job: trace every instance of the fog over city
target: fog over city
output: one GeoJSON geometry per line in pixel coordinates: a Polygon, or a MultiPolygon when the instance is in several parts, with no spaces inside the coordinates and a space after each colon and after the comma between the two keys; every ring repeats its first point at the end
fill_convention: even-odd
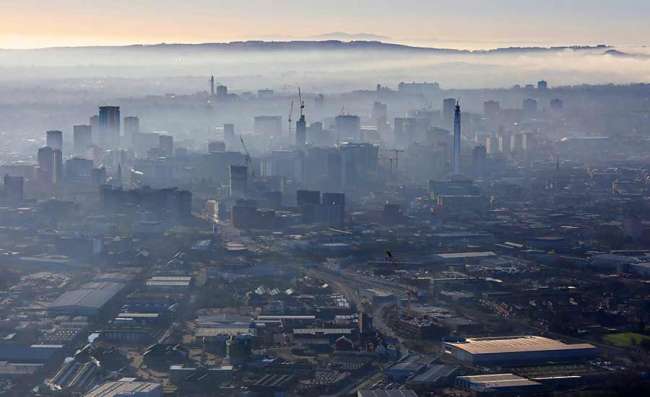
{"type": "Polygon", "coordinates": [[[0,396],[87,397],[315,397],[650,396],[650,49],[649,4],[640,0],[603,1],[417,0],[299,1],[115,0],[109,4],[88,0],[25,1],[0,3],[0,282],[0,396]]]}

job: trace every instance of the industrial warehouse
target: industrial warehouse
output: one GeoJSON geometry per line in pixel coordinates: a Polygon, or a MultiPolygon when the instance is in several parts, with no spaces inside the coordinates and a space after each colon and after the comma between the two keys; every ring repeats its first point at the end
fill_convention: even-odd
{"type": "Polygon", "coordinates": [[[478,365],[504,365],[538,363],[553,361],[587,360],[596,357],[598,350],[593,345],[584,343],[578,344],[568,344],[555,340],[538,336],[514,336],[510,337],[499,337],[469,338],[459,342],[444,342],[444,349],[460,361],[478,365]]]}

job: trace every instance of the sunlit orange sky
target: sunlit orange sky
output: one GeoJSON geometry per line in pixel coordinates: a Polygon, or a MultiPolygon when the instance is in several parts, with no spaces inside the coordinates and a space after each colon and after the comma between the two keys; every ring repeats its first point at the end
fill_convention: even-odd
{"type": "Polygon", "coordinates": [[[175,42],[215,42],[256,39],[265,40],[305,39],[331,32],[368,33],[384,36],[386,41],[465,48],[486,48],[509,45],[593,44],[597,43],[643,45],[650,39],[650,0],[335,0],[104,0],[0,0],[0,47],[9,48],[175,42]]]}

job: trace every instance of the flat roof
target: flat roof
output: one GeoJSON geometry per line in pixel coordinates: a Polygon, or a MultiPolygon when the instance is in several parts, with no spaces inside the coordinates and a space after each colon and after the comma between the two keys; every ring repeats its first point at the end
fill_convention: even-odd
{"type": "Polygon", "coordinates": [[[195,337],[207,337],[226,336],[249,335],[254,336],[256,332],[254,327],[250,326],[227,326],[223,327],[204,327],[198,328],[195,332],[195,337]]]}
{"type": "Polygon", "coordinates": [[[161,315],[158,313],[134,313],[122,312],[124,313],[119,313],[117,317],[120,318],[157,318],[161,315]]]}
{"type": "Polygon", "coordinates": [[[458,377],[458,379],[469,383],[481,389],[493,389],[517,387],[536,386],[542,385],[540,383],[509,373],[502,374],[492,374],[480,375],[464,376],[458,377]]]}
{"type": "Polygon", "coordinates": [[[256,317],[259,320],[315,320],[317,316],[313,315],[260,315],[256,317]]]}
{"type": "Polygon", "coordinates": [[[192,276],[153,276],[148,280],[153,281],[190,281],[192,280],[192,276]]]}
{"type": "Polygon", "coordinates": [[[152,394],[157,391],[162,395],[161,391],[162,389],[161,385],[157,383],[129,381],[118,381],[114,382],[108,382],[96,387],[84,395],[84,397],[109,397],[129,395],[138,395],[138,393],[150,393],[152,394]]]}
{"type": "Polygon", "coordinates": [[[165,280],[150,280],[146,282],[147,287],[148,286],[153,286],[174,287],[189,287],[191,283],[191,281],[187,281],[181,280],[177,281],[165,280]]]}
{"type": "Polygon", "coordinates": [[[344,335],[348,335],[352,333],[352,329],[348,328],[305,328],[301,329],[294,329],[293,332],[294,335],[314,335],[318,334],[329,335],[336,335],[340,334],[344,335]]]}
{"type": "Polygon", "coordinates": [[[511,337],[468,338],[463,342],[445,342],[445,345],[454,347],[472,354],[486,354],[509,353],[524,352],[569,350],[576,349],[595,349],[595,346],[586,343],[574,344],[567,344],[560,341],[538,336],[514,336],[511,337]]]}
{"type": "Polygon", "coordinates": [[[437,256],[443,259],[455,259],[470,258],[474,258],[491,257],[496,256],[496,253],[489,251],[479,251],[475,252],[467,252],[449,253],[445,253],[437,254],[437,256]]]}
{"type": "Polygon", "coordinates": [[[414,391],[407,389],[390,389],[388,390],[358,390],[357,397],[417,397],[417,395],[414,391]]]}
{"type": "Polygon", "coordinates": [[[92,282],[83,285],[78,289],[65,292],[49,305],[49,309],[59,309],[73,308],[77,307],[99,309],[103,306],[124,288],[126,284],[113,282],[92,282]]]}

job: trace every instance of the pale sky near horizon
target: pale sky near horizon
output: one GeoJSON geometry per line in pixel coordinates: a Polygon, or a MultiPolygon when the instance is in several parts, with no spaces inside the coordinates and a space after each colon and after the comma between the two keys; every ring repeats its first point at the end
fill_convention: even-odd
{"type": "Polygon", "coordinates": [[[646,45],[650,39],[650,0],[274,0],[0,0],[0,48],[28,48],[53,46],[177,42],[214,42],[255,39],[297,39],[333,32],[368,33],[385,36],[396,42],[471,48],[534,44],[538,45],[585,44],[646,45]]]}

